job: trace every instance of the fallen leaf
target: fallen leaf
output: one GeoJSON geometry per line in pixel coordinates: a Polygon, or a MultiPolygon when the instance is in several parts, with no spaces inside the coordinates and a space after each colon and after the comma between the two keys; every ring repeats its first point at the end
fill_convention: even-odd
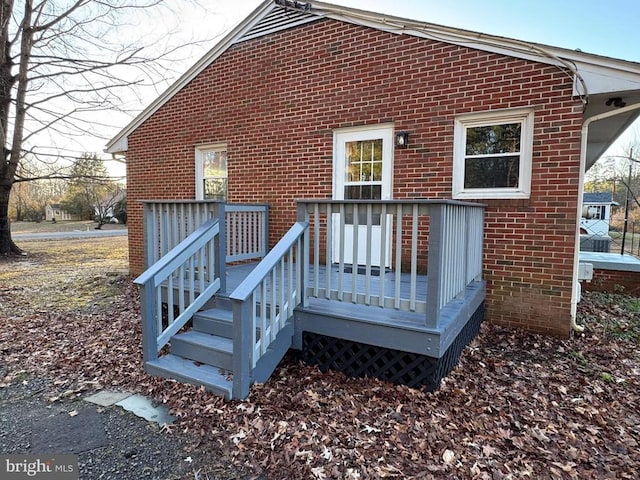
{"type": "Polygon", "coordinates": [[[446,449],[442,455],[443,461],[447,464],[452,464],[455,460],[455,454],[452,450],[446,449]]]}
{"type": "Polygon", "coordinates": [[[324,467],[320,466],[321,467],[316,467],[311,469],[312,475],[313,473],[314,478],[321,480],[327,478],[326,475],[324,467]]]}
{"type": "Polygon", "coordinates": [[[364,425],[361,431],[363,431],[367,433],[377,433],[381,432],[381,429],[376,428],[369,425],[364,425]]]}

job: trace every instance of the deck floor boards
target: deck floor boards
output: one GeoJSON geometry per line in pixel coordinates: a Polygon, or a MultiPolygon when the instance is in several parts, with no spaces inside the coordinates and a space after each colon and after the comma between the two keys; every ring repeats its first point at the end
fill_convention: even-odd
{"type": "MultiPolygon", "coordinates": [[[[433,356],[439,356],[445,352],[484,300],[485,292],[485,282],[476,282],[467,286],[463,298],[455,299],[442,309],[437,326],[428,325],[425,311],[410,311],[391,308],[383,308],[374,303],[368,305],[350,302],[353,273],[343,273],[343,289],[349,299],[337,301],[334,296],[339,273],[337,264],[328,269],[320,265],[318,273],[319,297],[310,296],[306,307],[298,307],[294,323],[297,334],[294,344],[301,346],[301,332],[308,331],[367,344],[433,356]],[[333,298],[328,299],[322,290],[326,288],[328,274],[333,298]]],[[[380,276],[370,276],[369,281],[369,291],[372,297],[378,295],[381,282],[385,282],[385,298],[395,292],[396,282],[396,272],[387,272],[380,276]]],[[[253,270],[256,264],[243,264],[227,268],[228,294],[253,270]]],[[[415,301],[426,304],[426,275],[418,275],[415,301]]],[[[410,274],[402,273],[400,277],[401,298],[406,302],[410,295],[410,274]]],[[[365,274],[355,273],[356,294],[364,295],[366,290],[366,278],[365,274]]],[[[316,276],[311,270],[308,281],[311,289],[316,276]]],[[[269,290],[266,296],[272,296],[269,290]]]]}
{"type": "MultiPolygon", "coordinates": [[[[384,283],[385,295],[390,296],[396,289],[396,272],[388,271],[381,275],[370,275],[369,293],[374,296],[379,294],[382,280],[384,283]]],[[[227,267],[227,290],[230,294],[251,272],[257,265],[257,263],[247,263],[227,267]]],[[[417,275],[416,282],[416,300],[426,302],[426,291],[427,275],[417,275]]],[[[400,273],[400,294],[402,298],[408,299],[410,295],[411,274],[407,273],[400,273]]],[[[366,275],[356,273],[356,293],[364,295],[366,291],[366,275]]],[[[352,293],[353,273],[344,272],[342,280],[343,292],[352,293]]],[[[337,289],[339,274],[338,265],[331,265],[329,281],[332,289],[337,289]]],[[[320,264],[318,274],[318,287],[322,289],[327,285],[327,267],[320,264]]],[[[311,264],[309,275],[309,284],[312,288],[315,277],[314,266],[311,264]]]]}
{"type": "Polygon", "coordinates": [[[409,330],[432,333],[436,333],[439,331],[425,326],[425,317],[424,313],[409,312],[375,306],[360,305],[349,302],[340,302],[323,299],[318,299],[313,298],[309,300],[309,305],[304,311],[347,318],[353,318],[366,323],[392,326],[409,330]]]}

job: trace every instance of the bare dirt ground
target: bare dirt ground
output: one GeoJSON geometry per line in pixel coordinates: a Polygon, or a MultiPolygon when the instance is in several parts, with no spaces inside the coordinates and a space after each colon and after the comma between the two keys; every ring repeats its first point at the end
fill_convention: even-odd
{"type": "Polygon", "coordinates": [[[139,307],[137,292],[126,276],[126,237],[86,241],[24,242],[30,258],[0,262],[0,317],[4,323],[0,333],[0,382],[6,389],[27,377],[54,380],[46,396],[55,404],[63,395],[82,396],[104,387],[140,392],[168,405],[178,420],[174,426],[163,431],[169,441],[177,435],[199,440],[192,455],[210,459],[188,478],[216,478],[222,466],[235,469],[227,478],[248,474],[258,478],[343,479],[390,478],[479,479],[560,478],[640,478],[640,300],[627,295],[586,294],[580,306],[580,321],[588,326],[585,333],[563,340],[484,324],[480,335],[464,353],[458,366],[434,394],[369,379],[353,379],[300,364],[292,355],[284,361],[267,383],[254,386],[247,401],[226,402],[200,388],[149,377],[141,369],[139,307]]]}

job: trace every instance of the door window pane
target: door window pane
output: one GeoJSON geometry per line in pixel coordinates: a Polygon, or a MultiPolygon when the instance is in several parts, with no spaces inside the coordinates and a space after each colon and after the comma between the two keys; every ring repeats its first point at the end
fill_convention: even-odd
{"type": "Polygon", "coordinates": [[[381,185],[352,185],[348,186],[345,186],[345,191],[344,200],[377,200],[381,199],[381,185]]]}
{"type": "Polygon", "coordinates": [[[345,182],[378,182],[382,181],[382,139],[373,139],[375,140],[355,141],[345,142],[346,169],[345,182]]]}

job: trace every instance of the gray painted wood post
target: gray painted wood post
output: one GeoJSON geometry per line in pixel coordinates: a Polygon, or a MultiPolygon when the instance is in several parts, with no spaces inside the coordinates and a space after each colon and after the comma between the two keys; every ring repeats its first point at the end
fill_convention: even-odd
{"type": "MultiPolygon", "coordinates": [[[[300,276],[301,294],[301,303],[303,307],[308,307],[309,303],[307,290],[308,288],[308,282],[310,262],[310,230],[308,225],[302,237],[302,246],[301,251],[298,252],[298,262],[302,261],[302,266],[300,276]]],[[[297,222],[309,222],[309,215],[307,205],[303,203],[297,203],[297,222]]],[[[319,226],[314,225],[314,229],[319,226]]]]}
{"type": "Polygon", "coordinates": [[[144,268],[147,269],[153,261],[154,257],[153,254],[153,248],[157,247],[153,239],[155,234],[152,229],[153,221],[153,210],[152,205],[148,203],[143,203],[143,239],[145,239],[144,262],[144,268]]]}
{"type": "Polygon", "coordinates": [[[263,216],[263,251],[265,257],[269,249],[269,209],[268,205],[265,205],[265,210],[263,216]]]}
{"type": "Polygon", "coordinates": [[[477,257],[476,258],[468,259],[468,261],[472,262],[472,273],[474,274],[473,281],[480,281],[482,278],[482,265],[484,241],[484,225],[485,207],[476,207],[470,210],[471,214],[473,215],[474,221],[469,223],[475,227],[472,231],[474,235],[470,236],[470,241],[473,242],[473,251],[477,257]]]}
{"type": "Polygon", "coordinates": [[[429,221],[428,256],[426,308],[426,326],[433,328],[438,328],[440,313],[440,304],[442,292],[442,277],[444,246],[444,214],[445,204],[438,204],[430,206],[429,221]]]}
{"type": "Polygon", "coordinates": [[[246,301],[232,300],[233,320],[233,376],[232,397],[235,399],[244,399],[249,395],[251,380],[251,364],[253,355],[251,341],[251,328],[255,328],[252,324],[251,308],[253,307],[252,294],[246,301]]]}
{"type": "Polygon", "coordinates": [[[156,294],[152,279],[143,286],[141,294],[142,343],[143,351],[143,362],[152,361],[158,358],[157,338],[158,334],[157,328],[158,322],[155,316],[157,307],[156,302],[156,294]]]}
{"type": "Polygon", "coordinates": [[[216,214],[218,219],[219,231],[218,235],[214,240],[214,249],[215,253],[214,266],[214,271],[219,274],[220,282],[220,292],[226,293],[226,215],[225,208],[226,204],[224,202],[216,203],[216,214]]]}

